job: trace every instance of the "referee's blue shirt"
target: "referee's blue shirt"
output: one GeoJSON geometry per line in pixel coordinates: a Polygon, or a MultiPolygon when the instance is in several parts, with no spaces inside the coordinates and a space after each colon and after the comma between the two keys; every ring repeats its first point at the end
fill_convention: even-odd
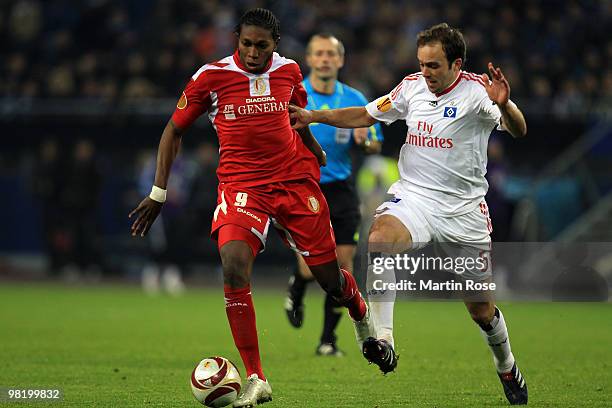
{"type": "MultiPolygon", "coordinates": [[[[327,167],[321,167],[321,184],[344,180],[350,177],[352,170],[352,165],[349,151],[354,142],[352,129],[342,129],[319,123],[311,123],[309,127],[314,136],[327,154],[327,167]]],[[[315,91],[308,77],[302,83],[308,95],[307,109],[312,110],[333,109],[357,106],[365,106],[368,102],[362,93],[340,81],[336,81],[335,89],[333,94],[322,94],[315,91]]],[[[368,139],[374,141],[383,141],[380,123],[369,126],[368,139]]]]}

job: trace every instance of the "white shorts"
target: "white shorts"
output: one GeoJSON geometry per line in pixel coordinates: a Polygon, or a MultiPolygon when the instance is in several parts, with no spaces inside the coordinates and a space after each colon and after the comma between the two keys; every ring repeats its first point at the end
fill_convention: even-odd
{"type": "Polygon", "coordinates": [[[394,197],[380,205],[375,211],[375,218],[384,215],[391,215],[398,219],[408,230],[412,237],[413,245],[412,249],[421,249],[434,242],[440,251],[454,257],[486,258],[486,267],[472,269],[465,272],[463,277],[467,279],[476,279],[481,280],[491,276],[492,272],[490,258],[492,225],[487,205],[484,199],[472,210],[464,214],[453,216],[441,216],[431,211],[431,203],[413,194],[409,196],[394,197]]]}

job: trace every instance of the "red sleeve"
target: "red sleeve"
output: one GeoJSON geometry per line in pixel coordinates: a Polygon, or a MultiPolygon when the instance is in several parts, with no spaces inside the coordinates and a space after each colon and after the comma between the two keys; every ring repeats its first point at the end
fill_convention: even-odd
{"type": "Polygon", "coordinates": [[[296,82],[294,85],[293,92],[290,101],[291,104],[298,106],[302,108],[305,108],[307,104],[307,93],[302,84],[303,78],[298,65],[295,63],[296,71],[296,82]]]}
{"type": "Polygon", "coordinates": [[[185,88],[178,102],[175,110],[171,118],[177,126],[182,129],[186,129],[204,112],[209,108],[212,102],[210,95],[210,91],[206,85],[206,78],[205,73],[201,73],[195,80],[191,79],[185,88]]]}

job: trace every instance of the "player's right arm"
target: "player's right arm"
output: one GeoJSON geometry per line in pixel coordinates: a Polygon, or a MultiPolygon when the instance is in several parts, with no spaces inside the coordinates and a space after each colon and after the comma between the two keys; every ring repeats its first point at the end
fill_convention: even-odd
{"type": "MultiPolygon", "coordinates": [[[[166,191],[172,165],[179,151],[181,144],[183,130],[177,127],[171,118],[163,131],[158,148],[157,161],[154,186],[166,191]]],[[[140,203],[129,215],[130,219],[134,214],[138,216],[132,225],[131,230],[132,236],[145,236],[160,212],[164,202],[154,200],[151,195],[144,198],[140,203]]]]}
{"type": "Polygon", "coordinates": [[[336,109],[322,110],[314,110],[310,111],[291,104],[289,107],[290,117],[293,123],[293,128],[298,129],[306,126],[311,123],[322,123],[341,128],[354,128],[369,127],[377,122],[367,111],[364,107],[353,107],[336,109]]]}
{"type": "Polygon", "coordinates": [[[165,199],[166,191],[172,165],[180,149],[183,132],[211,105],[210,93],[203,68],[196,73],[189,82],[177,104],[176,110],[164,129],[160,141],[158,149],[156,170],[154,183],[151,194],[143,199],[137,207],[129,215],[130,219],[133,215],[137,216],[131,228],[131,236],[145,236],[160,212],[165,199]]]}

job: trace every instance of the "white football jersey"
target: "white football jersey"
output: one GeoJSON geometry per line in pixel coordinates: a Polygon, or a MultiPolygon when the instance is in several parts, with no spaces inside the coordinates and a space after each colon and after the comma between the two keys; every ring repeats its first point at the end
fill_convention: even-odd
{"type": "Polygon", "coordinates": [[[416,194],[422,197],[434,213],[446,216],[465,214],[478,206],[487,192],[488,184],[485,178],[487,162],[487,149],[488,139],[492,131],[501,121],[501,111],[488,97],[482,79],[478,75],[461,71],[455,82],[440,94],[431,93],[422,74],[418,73],[407,76],[390,93],[371,102],[365,108],[373,118],[388,124],[403,118],[408,127],[406,140],[401,149],[399,163],[400,180],[391,186],[389,193],[400,197],[407,194],[416,194]]]}

